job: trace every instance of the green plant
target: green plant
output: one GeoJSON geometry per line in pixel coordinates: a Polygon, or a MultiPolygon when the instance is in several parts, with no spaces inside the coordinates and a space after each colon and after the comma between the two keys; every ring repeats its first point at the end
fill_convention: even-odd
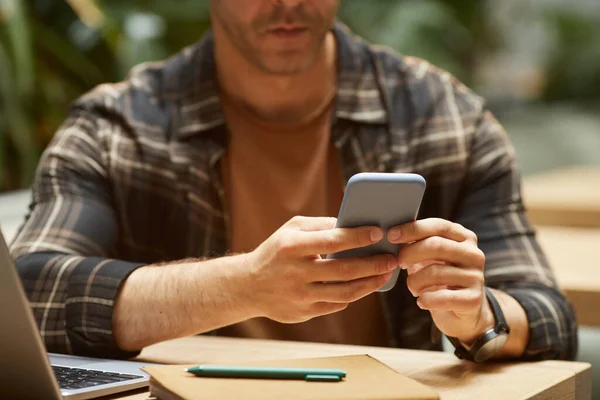
{"type": "Polygon", "coordinates": [[[600,37],[600,24],[597,17],[579,12],[567,11],[560,12],[553,10],[546,15],[547,19],[554,28],[554,35],[555,45],[547,64],[547,75],[545,92],[542,97],[547,101],[566,100],[597,100],[600,94],[600,43],[596,38],[600,37]]]}
{"type": "Polygon", "coordinates": [[[6,20],[3,39],[0,43],[0,102],[1,106],[0,111],[0,165],[17,163],[18,167],[21,172],[20,184],[28,183],[31,178],[37,157],[37,153],[30,134],[31,130],[31,123],[28,117],[28,109],[34,96],[34,77],[33,54],[31,46],[31,36],[29,25],[25,22],[26,18],[25,3],[15,1],[9,4],[9,8],[2,11],[2,17],[6,20]],[[7,157],[13,149],[15,157],[7,157]],[[12,54],[13,63],[8,54],[12,54]]]}
{"type": "Polygon", "coordinates": [[[409,0],[398,1],[392,0],[369,1],[359,0],[343,0],[339,17],[358,33],[374,43],[384,44],[405,54],[421,57],[444,69],[449,71],[468,84],[472,82],[477,66],[477,59],[485,54],[494,52],[501,44],[490,20],[489,0],[421,0],[417,1],[409,0]]]}
{"type": "Polygon", "coordinates": [[[97,84],[121,80],[132,66],[144,61],[162,58],[195,41],[208,27],[208,2],[194,0],[125,2],[113,0],[100,3],[94,0],[50,2],[23,0],[4,0],[0,5],[0,191],[26,187],[31,183],[39,156],[68,112],[69,103],[97,84]],[[153,20],[168,27],[152,37],[137,35],[135,29],[126,30],[134,17],[138,17],[138,23],[153,20]]]}

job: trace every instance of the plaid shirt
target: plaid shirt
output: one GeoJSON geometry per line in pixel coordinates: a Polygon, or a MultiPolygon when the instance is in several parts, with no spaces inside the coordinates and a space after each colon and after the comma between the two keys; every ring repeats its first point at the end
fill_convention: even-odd
{"type": "MultiPolygon", "coordinates": [[[[213,38],[209,32],[201,41],[163,62],[145,64],[134,69],[125,82],[102,85],[81,97],[41,158],[34,186],[31,212],[11,247],[47,350],[110,357],[130,356],[118,349],[113,341],[111,320],[115,298],[122,283],[133,270],[150,263],[194,257],[218,257],[228,252],[229,224],[220,172],[220,160],[227,148],[227,130],[214,77],[213,38]]],[[[487,258],[485,268],[486,285],[508,292],[524,307],[529,321],[530,338],[525,355],[526,359],[575,358],[577,347],[577,329],[573,309],[559,289],[525,215],[520,190],[520,179],[514,152],[502,127],[486,109],[483,101],[448,74],[417,58],[401,56],[386,49],[368,45],[339,24],[333,29],[338,42],[339,80],[331,137],[341,156],[342,169],[346,180],[355,173],[367,171],[420,173],[428,183],[419,218],[436,217],[458,222],[476,233],[487,258]]],[[[428,311],[420,310],[406,286],[404,273],[393,290],[382,296],[392,346],[420,349],[441,349],[440,343],[432,339],[432,320],[428,311]]]]}

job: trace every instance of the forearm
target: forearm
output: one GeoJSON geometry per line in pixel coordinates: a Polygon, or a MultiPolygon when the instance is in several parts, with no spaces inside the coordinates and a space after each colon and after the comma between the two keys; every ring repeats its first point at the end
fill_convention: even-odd
{"type": "Polygon", "coordinates": [[[494,358],[521,358],[529,341],[529,325],[526,313],[522,306],[511,296],[503,291],[491,289],[501,307],[509,327],[510,331],[507,342],[500,351],[494,358]]]}
{"type": "MultiPolygon", "coordinates": [[[[549,292],[528,288],[514,288],[506,289],[510,294],[504,291],[493,289],[492,290],[501,307],[510,328],[508,340],[501,350],[494,358],[499,359],[517,358],[534,360],[549,359],[574,359],[577,347],[577,328],[570,304],[566,301],[558,301],[552,298],[549,292]]],[[[472,336],[459,339],[468,345],[473,342],[486,331],[495,325],[495,320],[492,314],[485,312],[482,317],[479,325],[472,336]]],[[[558,296],[560,292],[555,292],[558,296]]]]}
{"type": "Polygon", "coordinates": [[[119,348],[128,351],[137,351],[146,346],[165,340],[206,332],[256,316],[248,297],[251,290],[245,279],[246,273],[245,254],[203,261],[142,267],[132,273],[124,283],[116,300],[113,316],[113,335],[119,348]]]}
{"type": "MultiPolygon", "coordinates": [[[[499,303],[510,330],[507,343],[502,347],[502,349],[493,357],[497,359],[520,358],[523,354],[527,346],[529,338],[529,329],[527,316],[523,308],[513,297],[502,291],[494,289],[490,289],[499,303]]],[[[476,328],[467,335],[457,338],[468,348],[487,331],[494,328],[497,322],[490,307],[487,306],[487,301],[476,328]]]]}
{"type": "Polygon", "coordinates": [[[469,169],[462,187],[463,195],[452,219],[478,235],[478,247],[486,254],[485,275],[485,285],[504,291],[505,295],[498,294],[511,329],[509,340],[498,357],[519,357],[523,360],[572,359],[577,355],[577,324],[572,306],[556,286],[556,279],[536,238],[522,202],[520,175],[513,148],[504,130],[489,112],[484,112],[475,127],[469,155],[469,169]]]}
{"type": "Polygon", "coordinates": [[[527,315],[529,335],[527,346],[521,359],[532,360],[558,359],[573,360],[577,357],[578,341],[577,323],[572,305],[566,297],[556,288],[533,283],[523,283],[502,286],[502,290],[515,299],[521,305],[527,315]]]}
{"type": "Polygon", "coordinates": [[[142,265],[119,260],[114,260],[97,257],[81,257],[52,252],[40,252],[27,254],[16,258],[15,262],[47,349],[52,352],[67,353],[97,357],[123,358],[131,355],[118,350],[113,342],[111,318],[113,301],[121,283],[133,271],[142,265]]]}

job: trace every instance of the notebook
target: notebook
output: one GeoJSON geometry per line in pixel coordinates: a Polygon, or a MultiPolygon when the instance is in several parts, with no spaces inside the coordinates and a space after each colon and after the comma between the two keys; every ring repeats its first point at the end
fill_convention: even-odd
{"type": "Polygon", "coordinates": [[[422,400],[439,399],[438,394],[428,387],[399,373],[381,362],[367,355],[353,355],[349,356],[240,363],[235,365],[313,368],[338,368],[347,371],[347,377],[341,382],[309,382],[298,380],[208,378],[197,377],[184,370],[192,365],[149,366],[142,369],[150,375],[150,389],[152,396],[162,400],[180,400],[229,399],[244,400],[248,399],[275,400],[286,399],[309,400],[422,400]]]}

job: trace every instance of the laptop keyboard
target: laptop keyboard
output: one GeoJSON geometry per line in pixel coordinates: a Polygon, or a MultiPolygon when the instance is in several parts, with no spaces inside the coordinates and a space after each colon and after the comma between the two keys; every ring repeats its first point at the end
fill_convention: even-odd
{"type": "Polygon", "coordinates": [[[80,389],[130,380],[134,379],[143,378],[143,376],[137,375],[122,374],[103,371],[69,367],[56,366],[52,366],[59,385],[60,389],[80,389]]]}

